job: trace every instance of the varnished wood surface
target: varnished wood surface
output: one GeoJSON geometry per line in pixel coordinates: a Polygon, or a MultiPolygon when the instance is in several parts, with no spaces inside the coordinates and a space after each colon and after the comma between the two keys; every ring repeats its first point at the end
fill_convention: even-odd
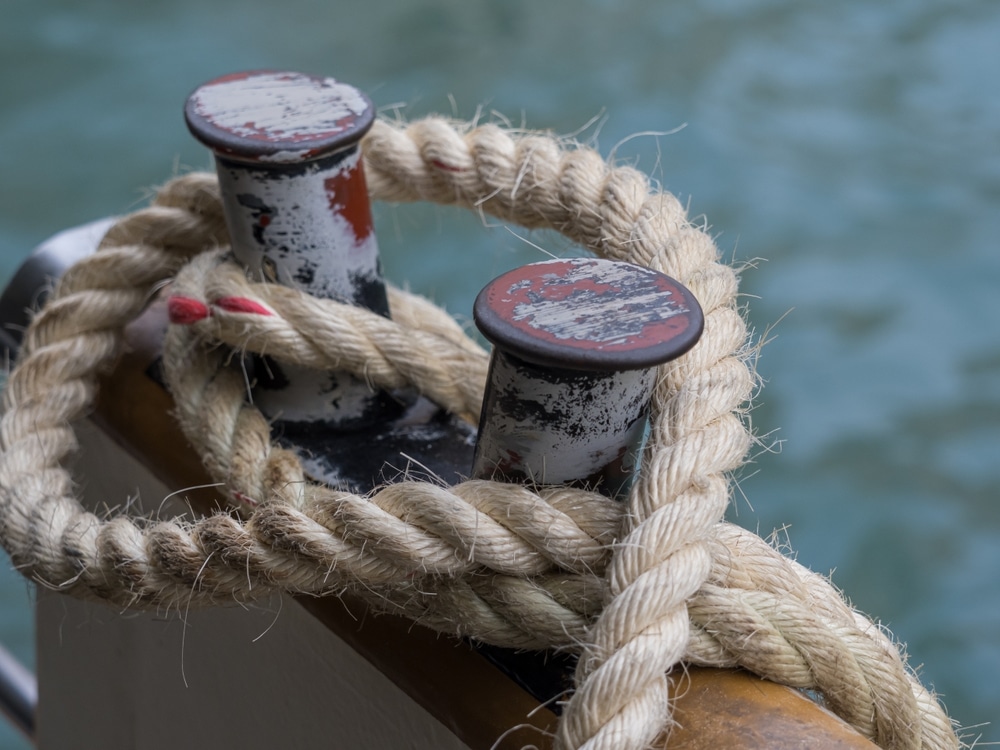
{"type": "Polygon", "coordinates": [[[798,691],[771,682],[739,670],[692,669],[677,679],[675,713],[677,725],[669,736],[661,737],[655,746],[671,750],[705,750],[723,748],[821,748],[826,750],[871,749],[875,746],[838,717],[822,708],[798,691]]]}
{"type": "MultiPolygon", "coordinates": [[[[349,599],[298,597],[298,602],[472,748],[504,750],[533,745],[541,749],[551,747],[551,732],[558,718],[466,643],[435,633],[397,617],[370,615],[363,604],[349,599]]],[[[738,671],[691,668],[676,677],[675,728],[658,740],[655,747],[693,750],[719,748],[874,748],[873,744],[799,692],[738,671]]],[[[170,488],[188,488],[212,483],[170,415],[172,403],[168,394],[147,374],[156,359],[166,322],[163,302],[155,303],[128,331],[128,349],[118,367],[102,381],[95,422],[170,488]]],[[[184,492],[196,512],[212,512],[219,507],[219,494],[210,488],[184,492]]]]}

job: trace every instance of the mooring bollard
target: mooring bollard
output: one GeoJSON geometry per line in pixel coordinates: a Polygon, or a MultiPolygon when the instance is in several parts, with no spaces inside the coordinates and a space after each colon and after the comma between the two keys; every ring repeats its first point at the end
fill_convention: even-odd
{"type": "MultiPolygon", "coordinates": [[[[360,305],[384,316],[390,316],[361,158],[360,141],[374,121],[374,106],[361,91],[333,79],[288,72],[257,71],[221,76],[196,89],[187,100],[184,116],[193,135],[213,151],[233,254],[257,280],[283,284],[319,297],[360,305]]],[[[279,437],[301,450],[307,469],[320,480],[365,491],[399,473],[414,469],[454,482],[466,467],[473,440],[473,428],[440,412],[414,394],[378,391],[351,374],[323,372],[267,360],[255,368],[254,402],[273,421],[279,437]]]]}
{"type": "Polygon", "coordinates": [[[589,487],[615,498],[628,491],[644,434],[649,401],[654,387],[656,366],[680,356],[694,346],[703,331],[703,315],[697,300],[681,283],[661,273],[627,263],[579,258],[539,262],[504,273],[485,287],[475,301],[474,318],[482,334],[494,344],[473,469],[474,477],[540,484],[572,484],[589,487]]]}
{"type": "MultiPolygon", "coordinates": [[[[374,109],[368,98],[355,88],[335,80],[288,72],[255,71],[218,77],[195,90],[187,100],[184,117],[193,135],[213,151],[233,254],[258,281],[271,281],[296,288],[317,297],[356,304],[388,317],[389,311],[359,147],[360,140],[374,121],[374,109]]],[[[285,422],[323,422],[346,426],[383,419],[387,411],[399,414],[399,405],[352,376],[322,372],[269,361],[256,372],[255,402],[264,413],[285,422]]]]}

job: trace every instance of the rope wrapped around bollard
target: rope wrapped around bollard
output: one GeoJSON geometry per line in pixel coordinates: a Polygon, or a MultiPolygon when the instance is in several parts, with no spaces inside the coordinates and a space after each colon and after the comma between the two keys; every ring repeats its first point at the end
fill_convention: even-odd
{"type": "Polygon", "coordinates": [[[475,480],[449,488],[407,480],[362,497],[309,482],[296,455],[272,444],[268,422],[250,403],[233,350],[256,352],[296,363],[354,373],[384,387],[412,386],[456,414],[475,419],[481,399],[487,357],[448,316],[424,300],[393,290],[393,321],[353,307],[307,298],[279,285],[252,283],[226,255],[227,236],[214,177],[193,173],[167,183],[151,206],[121,220],[108,232],[97,254],[70,269],[26,334],[20,363],[8,380],[0,439],[0,534],[18,569],[39,583],[71,594],[137,608],[224,604],[257,598],[275,589],[317,596],[352,589],[379,610],[399,613],[440,631],[512,647],[565,647],[580,650],[576,686],[557,731],[560,748],[643,748],[670,723],[670,670],[682,661],[707,666],[743,666],[771,680],[821,693],[827,706],[885,749],[959,747],[949,718],[906,667],[897,647],[876,625],[851,609],[830,583],[777,552],[756,535],[722,521],[731,490],[728,474],[741,465],[751,440],[740,416],[754,386],[745,324],[736,306],[737,276],[673,195],[652,189],[646,176],[631,168],[609,166],[595,151],[548,136],[430,118],[406,125],[376,122],[363,144],[371,197],[388,202],[425,201],[458,205],[530,228],[552,228],[599,256],[648,266],[680,280],[695,294],[705,313],[705,333],[696,348],[661,368],[639,477],[624,508],[597,494],[567,487],[539,489],[475,480]],[[224,485],[239,512],[182,522],[126,517],[101,519],[80,507],[61,461],[77,447],[70,423],[93,405],[98,374],[113,366],[125,327],[166,281],[172,281],[172,324],[165,343],[164,368],[182,428],[213,477],[224,485]]]}

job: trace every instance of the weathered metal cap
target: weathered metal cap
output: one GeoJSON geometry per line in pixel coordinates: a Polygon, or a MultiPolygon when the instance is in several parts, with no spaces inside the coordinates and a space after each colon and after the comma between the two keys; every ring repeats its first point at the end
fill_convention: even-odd
{"type": "Polygon", "coordinates": [[[266,71],[251,71],[222,76],[202,85],[191,94],[185,106],[185,119],[192,134],[217,154],[238,161],[292,165],[327,155],[358,141],[373,124],[375,111],[370,99],[358,89],[330,78],[316,77],[294,72],[266,71]]]}
{"type": "Polygon", "coordinates": [[[684,285],[663,273],[628,263],[589,258],[543,261],[514,269],[493,280],[479,293],[474,306],[474,319],[482,334],[501,350],[537,365],[589,371],[620,371],[652,367],[680,356],[694,346],[703,331],[704,319],[699,303],[684,285]]]}

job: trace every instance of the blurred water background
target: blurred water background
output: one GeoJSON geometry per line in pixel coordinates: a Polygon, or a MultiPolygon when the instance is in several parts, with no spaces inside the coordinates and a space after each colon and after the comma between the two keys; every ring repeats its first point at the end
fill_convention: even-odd
{"type": "MultiPolygon", "coordinates": [[[[751,323],[768,342],[758,366],[766,383],[751,418],[767,445],[742,474],[732,516],[763,535],[783,527],[800,562],[832,576],[856,605],[891,628],[957,720],[968,727],[1000,719],[1000,196],[1000,5],[993,0],[846,0],[836,3],[773,0],[623,1],[446,0],[345,2],[207,0],[137,3],[120,0],[4,0],[0,33],[0,281],[5,282],[32,247],[61,228],[137,208],[151,187],[180,170],[210,167],[209,157],[185,132],[181,104],[194,86],[221,73],[269,66],[335,76],[367,90],[382,110],[414,117],[431,112],[494,118],[577,136],[653,175],[710,223],[722,253],[740,263],[761,259],[742,281],[751,323]]],[[[561,254],[574,251],[556,237],[483,224],[474,215],[432,206],[378,207],[377,221],[387,274],[467,317],[476,291],[495,274],[544,256],[524,239],[561,254]]],[[[0,638],[29,664],[33,661],[31,593],[4,559],[0,588],[0,638]]],[[[1000,742],[1000,727],[968,728],[968,738],[1000,742]]],[[[0,748],[27,747],[11,731],[1,728],[0,748]]]]}

